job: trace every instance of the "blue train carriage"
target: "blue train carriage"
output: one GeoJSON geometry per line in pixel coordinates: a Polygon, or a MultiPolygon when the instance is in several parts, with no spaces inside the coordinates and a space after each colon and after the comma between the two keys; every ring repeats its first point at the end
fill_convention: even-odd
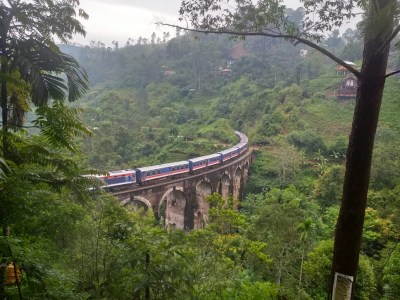
{"type": "Polygon", "coordinates": [[[138,184],[142,184],[150,181],[168,177],[174,175],[188,173],[189,171],[189,161],[179,161],[181,162],[176,162],[146,167],[138,168],[136,170],[136,180],[138,184]]]}
{"type": "Polygon", "coordinates": [[[236,146],[233,147],[219,152],[217,153],[220,154],[221,154],[222,163],[227,161],[239,155],[239,148],[236,146]]]}
{"type": "Polygon", "coordinates": [[[191,172],[209,167],[215,165],[221,164],[221,154],[217,153],[213,154],[200,157],[194,158],[188,160],[189,164],[189,168],[191,172]]]}
{"type": "Polygon", "coordinates": [[[235,134],[239,137],[240,141],[239,143],[248,143],[248,137],[244,134],[238,131],[235,131],[235,134]]]}
{"type": "Polygon", "coordinates": [[[240,155],[245,152],[248,148],[248,143],[246,142],[242,142],[244,143],[240,143],[236,146],[239,148],[239,155],[240,155]]]}
{"type": "Polygon", "coordinates": [[[131,169],[126,170],[111,171],[106,175],[86,175],[86,176],[99,179],[100,180],[104,183],[103,187],[104,189],[127,185],[136,183],[136,171],[132,169],[131,169]]]}

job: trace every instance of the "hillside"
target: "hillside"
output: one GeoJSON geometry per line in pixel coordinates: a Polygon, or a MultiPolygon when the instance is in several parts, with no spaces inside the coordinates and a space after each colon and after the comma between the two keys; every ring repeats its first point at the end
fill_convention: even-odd
{"type": "MultiPolygon", "coordinates": [[[[87,70],[91,81],[90,91],[79,104],[87,110],[83,116],[95,133],[94,137],[82,140],[84,154],[81,158],[88,166],[108,170],[168,162],[214,152],[236,142],[233,129],[244,131],[253,145],[257,146],[255,163],[251,166],[249,182],[245,185],[246,197],[241,203],[240,218],[246,218],[246,226],[237,230],[234,236],[268,244],[262,252],[272,259],[262,269],[246,262],[246,271],[252,273],[255,281],[281,282],[285,295],[291,299],[300,290],[302,299],[316,299],[325,293],[318,271],[329,275],[329,266],[319,259],[331,253],[333,231],[340,201],[345,156],[354,107],[354,99],[338,99],[332,93],[340,87],[345,75],[336,73],[335,64],[313,51],[288,46],[285,42],[255,38],[239,41],[220,36],[194,36],[187,34],[173,39],[164,44],[126,46],[120,49],[106,49],[94,47],[79,48],[71,47],[64,49],[76,55],[87,70]],[[298,286],[298,271],[304,260],[303,284],[298,286]],[[298,232],[305,225],[308,231],[306,240],[299,239],[298,232]]],[[[390,294],[397,288],[391,276],[398,272],[381,264],[391,259],[391,250],[396,241],[399,204],[396,197],[400,181],[398,154],[400,149],[400,128],[396,117],[400,110],[397,99],[400,92],[399,79],[395,77],[387,81],[377,136],[371,178],[371,190],[364,239],[361,272],[362,276],[357,283],[359,300],[382,296],[380,289],[383,283],[390,285],[390,294]]],[[[349,53],[349,43],[341,42],[333,45],[332,51],[349,53]]],[[[216,226],[222,216],[210,211],[212,226],[216,226]]],[[[359,58],[359,49],[354,42],[352,55],[359,58]]],[[[398,60],[394,51],[390,58],[393,66],[398,60]]],[[[223,222],[234,222],[234,217],[223,222]]]]}
{"type": "MultiPolygon", "coordinates": [[[[375,144],[371,175],[369,171],[369,146],[348,154],[349,161],[368,158],[354,169],[359,173],[347,173],[346,182],[360,179],[357,184],[346,184],[346,190],[363,189],[363,197],[342,197],[348,138],[352,125],[358,81],[343,69],[312,49],[282,40],[259,37],[246,38],[195,34],[177,30],[174,39],[166,32],[160,37],[130,39],[122,48],[115,40],[109,48],[100,41],[91,41],[89,46],[55,45],[54,34],[66,42],[75,34],[85,34],[78,17],[87,17],[77,1],[9,1],[0,4],[2,56],[0,72],[2,122],[0,156],[0,220],[2,231],[0,242],[0,299],[144,299],[223,300],[228,299],[309,300],[327,299],[327,284],[331,279],[333,254],[354,254],[358,259],[345,259],[344,266],[359,267],[352,286],[353,300],[398,300],[400,293],[400,133],[399,114],[400,76],[387,77],[375,144]],[[216,152],[238,142],[233,130],[244,132],[249,138],[253,156],[244,156],[246,163],[232,162],[218,169],[230,169],[221,176],[196,176],[156,191],[153,185],[137,189],[122,201],[106,191],[98,175],[112,171],[180,160],[216,152]],[[346,243],[335,240],[344,250],[334,252],[334,236],[340,206],[347,214],[348,227],[337,227],[349,235],[346,243]],[[89,80],[87,93],[86,75],[80,64],[86,69],[89,80]],[[148,187],[153,197],[143,192],[148,187]],[[71,54],[78,62],[61,51],[71,54]],[[364,211],[365,195],[368,201],[364,211]]],[[[359,29],[335,30],[325,36],[313,36],[324,49],[359,68],[364,43],[382,58],[390,50],[388,71],[400,69],[399,39],[393,45],[369,42],[370,36],[390,34],[394,12],[378,6],[376,14],[368,14],[359,29]],[[380,18],[387,13],[390,18],[380,18]]],[[[272,26],[289,33],[316,23],[307,21],[305,8],[290,9],[272,1],[235,1],[240,6],[227,20],[238,17],[238,28],[272,26]],[[270,19],[271,9],[280,16],[270,19]]],[[[365,50],[360,90],[382,86],[382,64],[372,64],[365,50]]],[[[341,23],[343,12],[353,5],[365,6],[360,2],[338,7],[336,2],[306,2],[304,6],[314,12],[327,13],[326,19],[341,23]]],[[[224,1],[185,1],[184,7],[196,18],[205,16],[191,4],[211,5],[211,20],[224,1]]],[[[371,139],[366,127],[376,122],[366,119],[357,129],[364,140],[371,139]]],[[[379,112],[375,105],[364,94],[358,101],[379,112]]],[[[126,187],[135,188],[132,170],[129,177],[126,187]]],[[[356,275],[353,270],[333,269],[341,273],[356,275]]],[[[171,172],[187,172],[186,168],[171,168],[171,172]]],[[[158,169],[148,176],[161,176],[158,169]]],[[[388,41],[400,32],[396,28],[388,41]]]]}

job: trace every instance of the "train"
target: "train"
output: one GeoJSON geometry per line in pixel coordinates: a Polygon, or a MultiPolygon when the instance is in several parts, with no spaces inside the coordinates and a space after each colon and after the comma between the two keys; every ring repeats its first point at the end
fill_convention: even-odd
{"type": "Polygon", "coordinates": [[[150,166],[116,171],[111,171],[106,175],[89,175],[103,181],[103,189],[110,190],[120,188],[130,185],[140,185],[149,184],[160,179],[169,178],[178,175],[192,174],[200,170],[223,164],[241,155],[247,151],[248,147],[248,139],[246,135],[236,130],[235,133],[239,138],[240,142],[234,146],[225,150],[220,151],[216,153],[204,156],[193,158],[186,161],[181,161],[150,166]]]}

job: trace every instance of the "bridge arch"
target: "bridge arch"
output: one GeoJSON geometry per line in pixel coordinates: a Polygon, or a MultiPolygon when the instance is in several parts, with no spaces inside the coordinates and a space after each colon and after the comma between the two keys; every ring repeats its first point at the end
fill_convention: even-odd
{"type": "Polygon", "coordinates": [[[240,167],[239,165],[234,172],[233,181],[233,196],[235,199],[239,199],[240,197],[241,190],[242,184],[242,171],[240,167]]]}
{"type": "Polygon", "coordinates": [[[122,203],[124,207],[129,207],[133,209],[133,210],[137,210],[143,208],[145,212],[146,211],[149,209],[153,209],[149,200],[143,197],[139,196],[132,196],[128,199],[129,200],[122,203]]]}
{"type": "Polygon", "coordinates": [[[243,181],[246,182],[247,182],[248,178],[249,166],[249,162],[250,161],[246,160],[243,166],[243,181]]]}
{"type": "Polygon", "coordinates": [[[206,199],[208,195],[212,195],[212,187],[209,178],[205,178],[199,182],[196,186],[196,208],[194,212],[194,228],[198,228],[196,229],[203,228],[207,224],[208,218],[209,205],[206,199]]]}
{"type": "Polygon", "coordinates": [[[187,198],[181,187],[174,187],[165,192],[160,201],[158,214],[160,218],[163,218],[163,222],[166,228],[167,227],[183,229],[186,229],[185,223],[186,217],[186,212],[187,198]]]}
{"type": "Polygon", "coordinates": [[[219,179],[218,190],[222,197],[227,199],[228,197],[231,193],[231,180],[230,175],[228,171],[224,171],[224,172],[219,179]]]}

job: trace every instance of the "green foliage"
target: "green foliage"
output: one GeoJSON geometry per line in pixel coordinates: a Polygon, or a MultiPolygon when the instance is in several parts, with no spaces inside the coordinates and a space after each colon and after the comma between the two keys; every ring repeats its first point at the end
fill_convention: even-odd
{"type": "Polygon", "coordinates": [[[399,162],[397,158],[397,154],[400,146],[397,135],[397,125],[391,125],[393,126],[379,128],[377,132],[376,139],[377,140],[372,164],[371,175],[371,184],[374,189],[381,189],[385,187],[392,188],[400,183],[400,175],[398,171],[400,166],[398,166],[399,162]]]}
{"type": "Polygon", "coordinates": [[[396,243],[394,250],[390,257],[389,261],[388,261],[383,273],[384,273],[383,277],[384,289],[384,295],[383,299],[396,299],[400,292],[400,268],[399,270],[400,262],[400,254],[399,247],[396,243]]]}
{"type": "MultiPolygon", "coordinates": [[[[24,268],[24,277],[21,286],[24,297],[31,299],[117,299],[144,298],[149,291],[151,299],[274,299],[284,298],[311,299],[325,298],[325,282],[329,276],[332,244],[321,240],[332,238],[338,212],[342,174],[340,164],[346,149],[354,101],[338,101],[325,94],[336,89],[341,79],[323,57],[310,51],[306,58],[299,58],[297,48],[288,47],[291,40],[283,42],[261,38],[251,38],[238,42],[222,36],[202,36],[193,41],[193,35],[186,34],[163,45],[153,43],[107,49],[100,41],[84,48],[62,46],[76,54],[88,71],[92,88],[82,101],[87,126],[78,120],[81,108],[64,106],[60,101],[38,108],[34,125],[40,127],[39,135],[32,137],[23,133],[11,135],[9,139],[10,154],[4,162],[0,160],[1,221],[12,229],[9,237],[0,241],[1,254],[24,268]],[[205,229],[187,233],[159,228],[151,211],[128,212],[111,197],[88,189],[90,182],[79,174],[91,173],[81,165],[110,170],[178,160],[216,152],[237,142],[233,128],[248,133],[251,143],[261,145],[250,171],[246,201],[240,202],[214,194],[210,197],[209,224],[205,229]],[[80,135],[89,133],[89,128],[96,134],[90,139],[80,135]],[[219,70],[228,67],[232,71],[223,76],[219,70]],[[233,49],[239,49],[240,57],[232,58],[233,49]],[[76,135],[83,148],[83,153],[79,152],[76,135]]],[[[387,256],[399,232],[398,183],[398,85],[395,79],[388,81],[377,138],[369,201],[365,222],[363,250],[370,258],[361,257],[357,286],[357,299],[373,298],[375,290],[374,276],[370,261],[383,269],[381,291],[388,300],[397,296],[397,250],[387,256]]],[[[291,35],[301,28],[302,10],[284,10],[280,4],[269,4],[275,13],[257,15],[265,1],[260,1],[261,7],[242,7],[244,14],[257,19],[253,25],[263,27],[266,16],[271,21],[284,21],[284,27],[291,35]]],[[[46,72],[53,70],[42,59],[20,69],[37,75],[34,88],[43,88],[38,80],[53,84],[53,88],[36,97],[64,98],[65,83],[46,72]],[[36,72],[35,67],[43,67],[44,73],[36,72]]],[[[335,32],[326,41],[332,52],[358,55],[359,39],[349,32],[343,43],[335,32]]],[[[30,87],[19,82],[24,76],[16,73],[10,75],[7,85],[15,103],[26,109],[30,87]]],[[[60,58],[66,59],[67,79],[84,79],[85,75],[74,60],[56,52],[51,55],[60,67],[60,58]]],[[[42,57],[49,48],[22,42],[20,51],[28,55],[26,46],[33,46],[32,53],[42,57]]],[[[78,97],[85,87],[82,82],[69,88],[71,99],[78,97]]],[[[18,298],[17,289],[11,287],[6,290],[8,298],[18,298]]],[[[239,27],[251,24],[236,23],[239,27]]]]}
{"type": "Polygon", "coordinates": [[[378,211],[371,208],[367,208],[366,211],[364,224],[363,237],[363,243],[362,250],[367,256],[372,257],[376,259],[380,259],[380,252],[384,247],[385,241],[387,241],[391,234],[390,229],[391,225],[389,220],[383,219],[378,216],[378,211]]]}
{"type": "Polygon", "coordinates": [[[340,201],[342,190],[344,174],[343,166],[332,166],[325,171],[318,179],[315,186],[313,193],[313,198],[317,200],[320,205],[324,208],[330,207],[334,205],[338,205],[340,201]]]}
{"type": "Polygon", "coordinates": [[[272,156],[273,168],[279,179],[281,185],[287,184],[295,175],[299,170],[302,163],[302,154],[294,147],[283,142],[284,143],[279,143],[273,148],[271,152],[272,156]]]}
{"type": "Polygon", "coordinates": [[[393,228],[395,232],[398,232],[400,228],[398,225],[399,215],[400,209],[398,200],[400,195],[400,186],[396,186],[395,188],[391,189],[384,189],[377,191],[371,191],[368,197],[369,205],[373,208],[379,211],[379,216],[385,219],[391,219],[393,228]]]}
{"type": "Polygon", "coordinates": [[[64,148],[76,152],[75,137],[80,134],[88,135],[92,133],[87,126],[78,119],[79,114],[83,110],[68,107],[60,101],[55,101],[51,107],[44,106],[37,108],[36,113],[38,117],[33,122],[36,126],[40,128],[41,133],[44,137],[49,145],[55,148],[64,148]]]}
{"type": "Polygon", "coordinates": [[[198,131],[198,134],[203,137],[210,139],[217,139],[222,141],[226,143],[231,143],[237,140],[233,132],[233,130],[229,123],[226,119],[217,119],[216,121],[209,125],[204,127],[198,131]]]}
{"type": "MultiPolygon", "coordinates": [[[[55,43],[54,37],[57,36],[59,40],[66,42],[72,38],[72,34],[86,34],[85,30],[77,17],[87,19],[88,17],[84,10],[79,9],[79,1],[72,1],[65,3],[57,0],[53,1],[40,1],[33,3],[22,1],[12,1],[0,4],[0,9],[3,13],[3,25],[4,31],[2,35],[2,84],[5,85],[1,96],[2,109],[7,110],[12,106],[6,102],[9,97],[6,86],[13,82],[7,78],[12,71],[18,73],[18,79],[28,84],[31,95],[30,101],[36,106],[47,105],[50,99],[76,101],[87,89],[87,74],[74,58],[61,52],[55,43]],[[18,22],[18,26],[13,25],[18,22]]],[[[15,92],[11,102],[21,101],[15,92]]],[[[3,128],[9,121],[3,116],[3,128]]]]}
{"type": "Polygon", "coordinates": [[[211,229],[215,231],[220,234],[227,235],[236,233],[245,229],[246,222],[244,217],[235,210],[235,208],[237,205],[232,197],[223,200],[222,196],[216,193],[211,194],[207,200],[210,205],[209,216],[211,229]]]}
{"type": "Polygon", "coordinates": [[[242,283],[236,288],[232,288],[227,290],[221,295],[223,299],[241,299],[245,300],[250,299],[254,300],[259,299],[271,300],[274,299],[279,299],[280,294],[279,289],[277,286],[269,282],[256,282],[252,284],[245,282],[247,283],[242,283]]]}
{"type": "Polygon", "coordinates": [[[287,141],[291,144],[295,145],[295,146],[303,149],[309,153],[314,153],[318,151],[324,151],[326,148],[321,137],[316,133],[312,131],[308,130],[304,130],[306,131],[293,131],[286,136],[287,141]]]}
{"type": "Polygon", "coordinates": [[[265,242],[269,245],[266,250],[272,261],[267,269],[257,269],[257,274],[263,278],[281,284],[284,288],[287,294],[296,293],[301,272],[302,256],[302,248],[307,249],[312,245],[317,237],[320,225],[320,221],[318,215],[318,207],[313,203],[308,200],[306,196],[301,193],[292,186],[283,190],[273,189],[264,195],[249,195],[242,204],[242,211],[250,220],[250,226],[246,234],[250,239],[265,242]]]}
{"type": "MultiPolygon", "coordinates": [[[[326,299],[326,288],[329,278],[331,270],[331,262],[333,255],[333,240],[325,240],[327,241],[322,241],[317,245],[313,251],[308,254],[304,267],[305,273],[305,279],[307,283],[307,292],[312,299],[326,299]]],[[[355,285],[355,290],[354,299],[369,299],[373,293],[375,288],[375,277],[371,263],[366,256],[361,255],[357,279],[355,285]]]]}

